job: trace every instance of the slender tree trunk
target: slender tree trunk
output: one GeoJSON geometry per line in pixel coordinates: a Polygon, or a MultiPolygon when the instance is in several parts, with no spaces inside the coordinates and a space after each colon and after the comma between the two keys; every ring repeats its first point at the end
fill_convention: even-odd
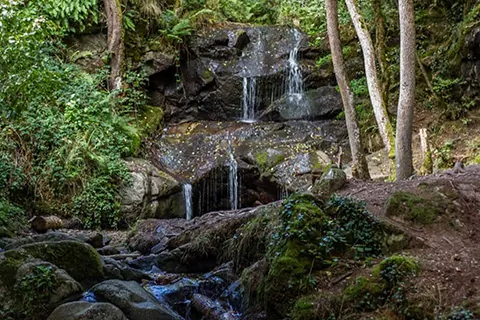
{"type": "Polygon", "coordinates": [[[414,5],[413,0],[399,0],[400,36],[400,87],[399,100],[397,112],[397,125],[395,150],[396,154],[396,176],[397,180],[401,180],[406,179],[411,176],[413,172],[412,151],[412,132],[413,112],[415,101],[415,67],[416,59],[415,55],[416,49],[416,42],[414,14],[414,5]]]}
{"type": "Polygon", "coordinates": [[[383,142],[390,158],[394,158],[394,132],[388,116],[385,103],[381,91],[376,69],[376,64],[373,44],[364,19],[360,14],[356,4],[356,0],[345,0],[347,5],[348,10],[354,26],[362,48],[364,60],[366,77],[371,102],[376,119],[383,142]]]}
{"type": "Polygon", "coordinates": [[[384,18],[381,6],[380,0],[372,0],[372,5],[374,13],[375,21],[375,29],[376,33],[375,40],[375,47],[376,51],[377,59],[380,69],[380,84],[383,97],[386,106],[388,107],[388,94],[390,83],[390,74],[388,68],[385,46],[385,42],[386,34],[384,18]]]}
{"type": "Polygon", "coordinates": [[[370,179],[367,162],[365,156],[362,146],[359,126],[356,117],[353,93],[350,87],[346,74],[340,39],[338,17],[338,0],[326,0],[327,27],[332,59],[336,77],[342,98],[350,145],[352,156],[352,174],[355,178],[364,179],[370,179]]]}
{"type": "Polygon", "coordinates": [[[117,90],[121,88],[123,70],[124,50],[122,15],[121,5],[120,0],[104,0],[104,4],[106,12],[108,35],[108,50],[111,56],[110,62],[111,72],[110,70],[109,87],[110,90],[117,90]]]}

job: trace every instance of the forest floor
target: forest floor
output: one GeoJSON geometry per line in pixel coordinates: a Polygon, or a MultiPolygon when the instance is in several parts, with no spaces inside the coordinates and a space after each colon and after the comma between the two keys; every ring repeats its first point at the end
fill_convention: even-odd
{"type": "Polygon", "coordinates": [[[480,165],[472,165],[465,168],[464,172],[458,173],[448,170],[442,174],[435,174],[394,183],[384,182],[349,180],[347,186],[339,192],[340,195],[353,197],[366,202],[368,210],[379,218],[395,225],[414,238],[415,245],[404,252],[415,257],[420,261],[422,271],[414,284],[416,299],[420,296],[424,298],[426,303],[433,303],[438,311],[451,309],[455,306],[459,306],[467,302],[472,306],[478,308],[480,301],[480,231],[480,165]],[[441,188],[455,195],[453,200],[454,210],[446,210],[432,225],[421,225],[395,218],[386,216],[386,204],[390,196],[398,191],[416,193],[425,185],[432,194],[441,188]]]}

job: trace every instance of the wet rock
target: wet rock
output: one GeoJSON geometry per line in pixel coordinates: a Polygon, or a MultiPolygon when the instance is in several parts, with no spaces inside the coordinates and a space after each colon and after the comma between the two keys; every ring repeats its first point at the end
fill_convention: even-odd
{"type": "Polygon", "coordinates": [[[297,95],[284,96],[284,97],[274,102],[261,116],[262,119],[279,121],[290,120],[308,119],[313,120],[328,119],[332,119],[342,111],[342,102],[340,94],[334,87],[326,86],[327,87],[322,87],[306,92],[303,96],[297,95]]]}
{"type": "Polygon", "coordinates": [[[144,55],[142,59],[148,76],[150,76],[154,74],[163,72],[171,68],[175,67],[175,61],[174,56],[160,52],[150,51],[144,55]]]}
{"type": "MultiPolygon", "coordinates": [[[[300,52],[308,52],[307,36],[302,33],[299,40],[291,28],[276,26],[248,26],[232,25],[211,29],[193,36],[180,60],[180,70],[183,88],[177,87],[174,68],[164,69],[149,76],[151,105],[164,106],[166,118],[178,122],[185,120],[236,120],[242,116],[243,78],[256,78],[258,111],[266,109],[272,100],[280,98],[286,90],[284,86],[289,54],[300,39],[300,52]]],[[[301,55],[300,63],[308,89],[335,84],[333,72],[314,68],[317,55],[301,55]]]]}
{"type": "Polygon", "coordinates": [[[148,280],[152,278],[143,271],[132,268],[130,266],[123,263],[107,257],[103,257],[105,278],[110,279],[115,279],[129,281],[137,281],[139,282],[144,279],[148,280]]]}
{"type": "Polygon", "coordinates": [[[200,313],[204,315],[205,319],[210,320],[222,320],[220,319],[229,320],[235,320],[236,318],[229,312],[219,305],[214,301],[206,296],[199,294],[194,294],[192,298],[192,306],[200,313]]]}
{"type": "Polygon", "coordinates": [[[98,232],[92,232],[94,233],[84,234],[79,234],[77,237],[83,241],[89,244],[96,249],[101,248],[104,246],[104,238],[102,234],[98,232]]]}
{"type": "Polygon", "coordinates": [[[168,306],[160,303],[148,292],[137,283],[133,281],[128,282],[116,280],[108,280],[97,285],[92,289],[94,293],[100,300],[108,302],[120,308],[127,317],[131,320],[179,320],[183,318],[175,312],[168,306]]]}
{"type": "Polygon", "coordinates": [[[9,250],[17,248],[27,244],[42,242],[49,242],[66,241],[64,240],[73,241],[79,241],[77,242],[83,241],[78,238],[73,236],[66,233],[60,232],[54,231],[56,232],[47,232],[49,233],[35,235],[19,239],[5,247],[5,250],[9,250]]]}
{"type": "Polygon", "coordinates": [[[129,320],[123,313],[122,311],[115,306],[109,303],[92,303],[88,302],[78,301],[61,305],[54,310],[47,320],[117,320],[129,320]]]}
{"type": "Polygon", "coordinates": [[[183,203],[182,189],[178,181],[169,175],[159,170],[148,161],[140,159],[129,159],[126,163],[130,170],[133,183],[120,189],[121,199],[121,210],[125,219],[129,222],[135,221],[139,218],[172,218],[185,216],[185,211],[183,203]]]}
{"type": "Polygon", "coordinates": [[[128,265],[134,269],[138,269],[146,271],[150,271],[155,264],[157,257],[156,255],[152,254],[147,256],[142,256],[138,258],[128,262],[128,265]]]}

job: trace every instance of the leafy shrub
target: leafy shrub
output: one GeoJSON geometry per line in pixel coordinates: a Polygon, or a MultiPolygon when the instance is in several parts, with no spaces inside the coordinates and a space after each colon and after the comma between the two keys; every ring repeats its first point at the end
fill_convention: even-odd
{"type": "Polygon", "coordinates": [[[2,23],[0,27],[0,142],[0,195],[19,202],[29,203],[29,209],[42,213],[72,213],[84,219],[85,224],[90,227],[115,226],[119,214],[116,191],[119,185],[128,181],[127,169],[120,158],[132,154],[139,147],[140,139],[131,114],[144,100],[137,92],[138,80],[127,76],[127,87],[120,97],[103,89],[107,73],[88,75],[75,66],[63,63],[55,57],[59,53],[53,44],[56,34],[51,21],[42,21],[34,19],[36,13],[20,5],[4,7],[2,23]],[[8,39],[13,36],[19,39],[13,43],[8,39]]]}

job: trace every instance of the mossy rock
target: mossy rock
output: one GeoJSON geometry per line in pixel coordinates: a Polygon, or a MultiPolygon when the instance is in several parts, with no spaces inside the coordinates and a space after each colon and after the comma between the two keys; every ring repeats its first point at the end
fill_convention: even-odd
{"type": "Polygon", "coordinates": [[[262,172],[263,173],[267,173],[272,170],[275,166],[279,164],[285,160],[285,154],[281,151],[274,149],[267,149],[267,150],[260,152],[254,153],[255,161],[262,172]]]}
{"type": "Polygon", "coordinates": [[[75,241],[61,241],[57,242],[44,242],[28,244],[13,250],[6,251],[4,254],[4,261],[0,260],[0,280],[8,282],[8,279],[2,271],[6,271],[11,275],[21,263],[30,257],[36,258],[51,263],[64,270],[76,280],[80,282],[87,280],[90,281],[100,280],[103,276],[103,266],[99,255],[95,249],[87,244],[75,241]]]}
{"type": "Polygon", "coordinates": [[[423,185],[415,192],[397,191],[390,196],[386,203],[385,212],[387,216],[393,216],[402,218],[403,220],[422,225],[430,225],[437,221],[438,217],[452,210],[454,206],[453,202],[457,197],[456,193],[441,186],[435,186],[423,185]]]}
{"type": "Polygon", "coordinates": [[[312,265],[313,260],[302,253],[303,248],[302,244],[296,241],[288,241],[282,252],[279,252],[277,257],[272,261],[270,269],[265,281],[265,301],[268,318],[278,317],[283,318],[288,314],[298,296],[309,290],[313,278],[309,275],[312,265]]]}
{"type": "Polygon", "coordinates": [[[357,309],[365,311],[372,311],[376,309],[380,305],[384,302],[384,291],[386,287],[384,282],[377,277],[368,277],[360,276],[355,279],[355,282],[348,286],[344,291],[343,295],[346,302],[354,305],[357,309]]]}
{"type": "Polygon", "coordinates": [[[162,108],[145,105],[141,108],[140,119],[140,124],[141,132],[143,136],[149,136],[155,132],[160,131],[162,126],[163,122],[164,113],[162,108]]]}
{"type": "Polygon", "coordinates": [[[246,306],[251,307],[260,303],[264,300],[264,292],[265,278],[268,272],[268,263],[265,259],[261,259],[263,260],[258,261],[249,267],[244,269],[241,276],[241,284],[244,289],[246,300],[246,306]]]}
{"type": "Polygon", "coordinates": [[[418,274],[420,270],[420,267],[416,258],[399,255],[394,255],[385,259],[372,269],[372,273],[374,277],[378,278],[382,278],[389,286],[393,286],[402,281],[406,278],[410,276],[414,276],[418,274]]]}
{"type": "Polygon", "coordinates": [[[303,296],[297,300],[289,315],[292,320],[314,320],[335,319],[335,312],[340,309],[343,302],[341,296],[335,294],[321,293],[316,293],[304,296],[303,296]]]}
{"type": "Polygon", "coordinates": [[[312,190],[313,194],[317,195],[323,199],[327,198],[336,191],[340,190],[347,182],[347,178],[346,174],[343,170],[336,167],[336,165],[329,165],[325,170],[320,179],[316,180],[312,190]]]}

